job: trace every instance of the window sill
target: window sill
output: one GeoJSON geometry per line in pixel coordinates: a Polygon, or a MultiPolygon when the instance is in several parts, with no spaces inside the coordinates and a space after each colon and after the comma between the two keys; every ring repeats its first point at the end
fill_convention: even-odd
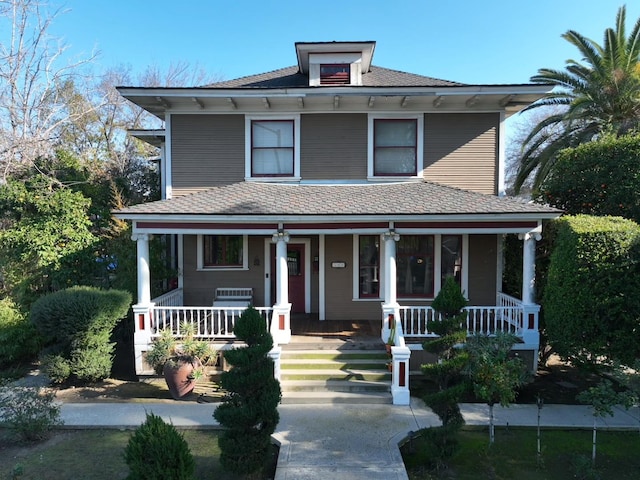
{"type": "Polygon", "coordinates": [[[384,300],[381,298],[368,297],[366,298],[352,298],[352,301],[357,302],[380,302],[384,300]]]}
{"type": "Polygon", "coordinates": [[[272,176],[270,177],[245,177],[245,181],[250,182],[265,182],[269,183],[290,182],[300,182],[302,177],[282,177],[272,176]]]}
{"type": "Polygon", "coordinates": [[[230,271],[247,271],[250,269],[247,267],[242,266],[238,267],[200,267],[196,269],[196,271],[201,272],[209,272],[230,271]]]}
{"type": "Polygon", "coordinates": [[[413,175],[411,176],[367,176],[367,180],[371,182],[412,182],[424,180],[422,176],[417,176],[413,175]]]}

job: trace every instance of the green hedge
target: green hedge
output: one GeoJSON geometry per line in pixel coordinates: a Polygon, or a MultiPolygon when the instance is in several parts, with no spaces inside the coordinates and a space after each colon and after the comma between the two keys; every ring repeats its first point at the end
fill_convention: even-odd
{"type": "Polygon", "coordinates": [[[562,209],[569,214],[583,214],[621,216],[640,222],[640,136],[626,136],[617,138],[608,137],[561,151],[551,173],[540,188],[539,197],[542,201],[562,209]]]}
{"type": "Polygon", "coordinates": [[[61,365],[61,359],[65,359],[69,364],[69,370],[79,381],[90,382],[101,380],[109,376],[113,358],[114,344],[109,341],[114,328],[127,313],[131,302],[131,296],[128,292],[117,290],[102,290],[90,287],[73,287],[40,298],[32,306],[30,318],[44,340],[49,352],[57,355],[49,358],[56,371],[55,380],[63,381],[59,372],[66,370],[61,365]]]}
{"type": "Polygon", "coordinates": [[[36,356],[39,348],[39,338],[33,326],[9,298],[0,299],[0,366],[4,366],[21,361],[26,361],[36,356]]]}
{"type": "Polygon", "coordinates": [[[554,249],[551,257],[543,301],[544,315],[549,342],[562,357],[581,362],[595,363],[598,357],[630,363],[640,355],[640,228],[635,222],[617,217],[597,217],[579,215],[563,217],[557,221],[557,233],[554,249]]]}

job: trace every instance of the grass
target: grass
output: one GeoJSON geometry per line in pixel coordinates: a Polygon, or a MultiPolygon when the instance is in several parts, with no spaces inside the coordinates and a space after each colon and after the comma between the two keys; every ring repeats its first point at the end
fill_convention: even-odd
{"type": "Polygon", "coordinates": [[[496,430],[496,440],[493,446],[488,446],[488,428],[475,428],[465,427],[460,434],[461,449],[449,460],[447,468],[436,472],[426,468],[429,453],[420,439],[416,439],[400,448],[411,480],[430,479],[481,479],[504,480],[510,479],[527,480],[565,480],[571,478],[593,478],[623,480],[640,478],[640,434],[636,431],[610,431],[602,430],[598,432],[596,472],[591,469],[591,452],[592,430],[572,430],[544,429],[541,434],[542,454],[539,460],[537,456],[536,429],[528,428],[502,428],[496,430]]]}
{"type": "MultiPolygon", "coordinates": [[[[103,480],[125,479],[130,472],[122,456],[132,431],[102,429],[80,430],[56,430],[46,442],[14,446],[9,430],[0,429],[0,479],[39,479],[48,478],[62,480],[89,478],[93,480],[103,480]]],[[[196,479],[209,479],[236,480],[245,477],[233,475],[223,470],[219,462],[218,436],[220,432],[215,430],[180,429],[189,445],[196,462],[196,479]]],[[[267,476],[257,478],[273,478],[277,457],[277,447],[274,447],[273,464],[269,466],[267,476]]]]}

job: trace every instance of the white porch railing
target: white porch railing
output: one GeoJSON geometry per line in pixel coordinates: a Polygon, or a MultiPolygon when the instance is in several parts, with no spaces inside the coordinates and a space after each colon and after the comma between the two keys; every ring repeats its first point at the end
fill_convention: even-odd
{"type": "Polygon", "coordinates": [[[182,288],[178,288],[170,291],[152,300],[155,305],[160,307],[171,306],[180,306],[184,303],[183,299],[184,297],[182,288]]]}
{"type": "MultiPolygon", "coordinates": [[[[479,334],[494,334],[498,332],[506,332],[521,336],[524,326],[524,310],[522,306],[470,306],[463,309],[466,314],[466,327],[468,335],[479,334]]],[[[403,331],[405,337],[427,338],[438,336],[427,328],[432,321],[441,321],[441,316],[433,308],[426,306],[400,306],[399,310],[403,331]]]]}
{"type": "MultiPolygon", "coordinates": [[[[153,306],[150,310],[150,338],[159,337],[161,331],[167,329],[173,331],[176,336],[181,336],[181,330],[184,324],[193,325],[195,332],[195,338],[206,339],[235,339],[233,331],[236,321],[247,307],[213,307],[191,306],[153,306]]],[[[267,330],[270,329],[272,307],[257,307],[256,309],[263,317],[267,330]]]]}

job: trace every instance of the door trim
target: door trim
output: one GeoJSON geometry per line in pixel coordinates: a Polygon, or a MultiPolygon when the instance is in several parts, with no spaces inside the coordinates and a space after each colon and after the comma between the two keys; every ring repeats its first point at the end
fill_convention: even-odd
{"type": "MultiPolygon", "coordinates": [[[[305,249],[304,267],[305,269],[304,281],[305,305],[305,313],[311,313],[311,238],[291,238],[288,243],[291,244],[303,244],[305,249]]],[[[265,302],[272,297],[271,286],[271,275],[276,273],[271,271],[271,248],[272,242],[270,238],[264,240],[265,275],[264,280],[265,302]]],[[[272,305],[264,305],[268,306],[272,305]]]]}

